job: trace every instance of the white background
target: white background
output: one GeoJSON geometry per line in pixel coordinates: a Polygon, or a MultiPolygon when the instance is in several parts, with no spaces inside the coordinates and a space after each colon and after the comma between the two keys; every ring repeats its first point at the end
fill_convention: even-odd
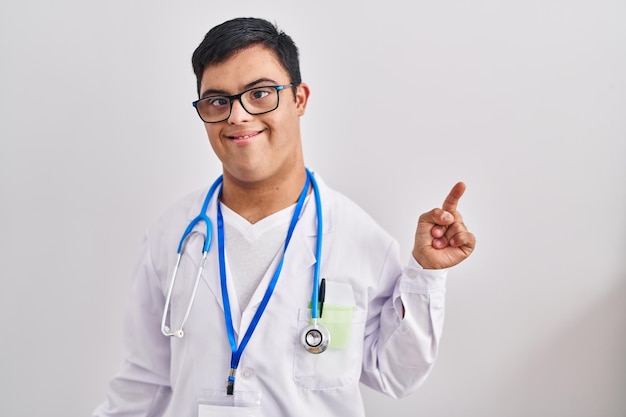
{"type": "Polygon", "coordinates": [[[622,0],[570,1],[563,0],[406,2],[393,0],[374,2],[210,1],[1,1],[0,6],[0,280],[0,416],[87,416],[104,397],[106,385],[120,363],[122,314],[132,266],[145,228],[172,202],[191,191],[209,184],[221,171],[190,102],[195,99],[195,83],[189,56],[210,27],[234,16],[268,17],[293,37],[300,49],[303,78],[313,90],[308,110],[302,121],[307,165],[370,212],[399,241],[408,259],[417,215],[440,204],[454,182],[464,180],[469,186],[459,208],[479,241],[473,257],[450,272],[445,330],[438,365],[419,393],[396,401],[364,388],[368,416],[582,416],[625,416],[626,410],[626,2],[622,0]]]}

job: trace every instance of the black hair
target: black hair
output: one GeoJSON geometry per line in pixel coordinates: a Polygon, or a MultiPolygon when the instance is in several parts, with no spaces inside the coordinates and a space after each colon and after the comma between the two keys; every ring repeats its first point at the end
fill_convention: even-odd
{"type": "Polygon", "coordinates": [[[263,45],[274,53],[290,77],[290,83],[297,87],[301,82],[298,50],[292,39],[275,25],[266,20],[257,18],[235,18],[214,27],[206,34],[203,40],[192,55],[192,65],[197,81],[197,89],[199,95],[203,73],[207,66],[223,62],[238,52],[255,45],[263,45]]]}

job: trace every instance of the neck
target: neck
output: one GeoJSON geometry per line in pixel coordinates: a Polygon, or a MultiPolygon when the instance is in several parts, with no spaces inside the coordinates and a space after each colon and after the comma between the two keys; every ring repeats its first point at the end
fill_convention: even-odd
{"type": "Polygon", "coordinates": [[[278,175],[274,177],[254,182],[241,181],[224,171],[224,176],[221,199],[224,204],[253,224],[274,213],[296,203],[306,180],[306,171],[303,167],[287,175],[278,175]]]}

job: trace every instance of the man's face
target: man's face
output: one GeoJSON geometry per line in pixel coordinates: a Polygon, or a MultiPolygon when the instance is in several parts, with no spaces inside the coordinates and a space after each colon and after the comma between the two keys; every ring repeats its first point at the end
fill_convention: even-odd
{"type": "MultiPolygon", "coordinates": [[[[250,183],[279,178],[283,178],[296,170],[303,170],[303,163],[299,119],[304,113],[309,93],[308,88],[304,83],[297,87],[295,101],[292,88],[279,91],[279,107],[274,111],[259,115],[251,115],[243,109],[239,100],[234,100],[230,117],[225,121],[205,125],[211,146],[223,165],[225,175],[237,181],[250,183]]],[[[254,87],[278,85],[285,85],[290,83],[287,71],[283,68],[273,52],[260,45],[256,45],[239,52],[224,62],[206,67],[204,71],[200,88],[201,98],[210,95],[233,95],[254,87]]]]}

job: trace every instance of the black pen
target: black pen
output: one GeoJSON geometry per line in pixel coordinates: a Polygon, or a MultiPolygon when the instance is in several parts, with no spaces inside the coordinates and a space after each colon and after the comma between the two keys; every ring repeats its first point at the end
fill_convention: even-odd
{"type": "Polygon", "coordinates": [[[322,317],[323,309],[325,298],[325,278],[322,278],[321,283],[319,289],[318,299],[318,303],[320,304],[319,318],[321,319],[322,317]]]}

